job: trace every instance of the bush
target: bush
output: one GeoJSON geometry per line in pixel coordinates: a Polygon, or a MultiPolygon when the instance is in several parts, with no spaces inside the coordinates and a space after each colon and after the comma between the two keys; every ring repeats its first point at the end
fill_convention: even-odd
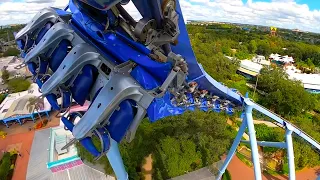
{"type": "Polygon", "coordinates": [[[2,102],[6,97],[6,95],[2,94],[0,94],[0,103],[2,103],[2,102]]]}
{"type": "Polygon", "coordinates": [[[17,56],[21,53],[20,52],[18,49],[14,48],[9,48],[8,50],[3,53],[3,57],[12,56],[17,56]]]}
{"type": "Polygon", "coordinates": [[[9,88],[10,89],[14,92],[19,92],[23,91],[28,90],[29,86],[30,88],[31,83],[28,81],[22,78],[17,78],[9,80],[8,84],[9,88]]]}
{"type": "Polygon", "coordinates": [[[231,175],[228,170],[226,170],[222,177],[222,180],[231,180],[231,178],[232,180],[231,175]]]}
{"type": "Polygon", "coordinates": [[[9,71],[5,69],[5,70],[2,71],[2,76],[1,77],[4,82],[7,82],[10,76],[10,75],[9,71]]]}
{"type": "Polygon", "coordinates": [[[0,169],[0,180],[7,180],[7,178],[9,174],[11,163],[10,152],[9,154],[8,152],[4,154],[1,160],[0,169]]]}

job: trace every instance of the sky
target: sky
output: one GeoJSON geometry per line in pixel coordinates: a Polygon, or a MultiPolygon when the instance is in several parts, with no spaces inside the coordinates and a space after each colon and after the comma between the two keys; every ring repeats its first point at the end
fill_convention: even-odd
{"type": "MultiPolygon", "coordinates": [[[[280,28],[297,29],[320,33],[320,0],[179,0],[185,21],[188,20],[199,20],[216,21],[229,22],[260,25],[282,27],[280,28]]],[[[29,22],[36,12],[45,7],[51,6],[63,8],[67,5],[68,0],[0,0],[0,25],[23,23],[29,22]]],[[[136,17],[139,17],[139,15],[134,7],[132,3],[126,6],[126,9],[136,17]]]]}

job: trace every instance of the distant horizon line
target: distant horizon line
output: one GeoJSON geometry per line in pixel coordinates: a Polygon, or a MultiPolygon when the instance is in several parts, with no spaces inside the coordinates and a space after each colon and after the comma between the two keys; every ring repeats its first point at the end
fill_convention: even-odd
{"type": "MultiPolygon", "coordinates": [[[[258,24],[249,24],[234,22],[221,21],[209,20],[198,20],[192,19],[190,20],[186,20],[187,22],[190,21],[194,21],[211,22],[216,22],[232,24],[236,24],[247,25],[253,26],[270,27],[275,27],[279,29],[290,30],[298,30],[302,32],[309,33],[311,33],[320,34],[320,32],[306,31],[301,29],[295,28],[285,28],[274,26],[270,26],[258,24]]],[[[0,27],[6,26],[10,26],[14,25],[15,26],[20,25],[24,25],[28,23],[14,23],[12,24],[0,25],[0,27]]]]}

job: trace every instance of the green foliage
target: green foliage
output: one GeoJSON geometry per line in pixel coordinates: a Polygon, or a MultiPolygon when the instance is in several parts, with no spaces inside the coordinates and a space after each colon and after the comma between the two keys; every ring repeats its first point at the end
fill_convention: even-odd
{"type": "Polygon", "coordinates": [[[252,55],[248,54],[249,53],[242,51],[240,51],[236,53],[235,56],[237,58],[241,60],[247,59],[251,59],[252,57],[252,55]]]}
{"type": "Polygon", "coordinates": [[[282,168],[282,173],[285,174],[289,174],[289,166],[288,162],[287,157],[284,157],[284,162],[282,168]]]}
{"type": "MultiPolygon", "coordinates": [[[[257,140],[262,141],[279,142],[285,141],[284,140],[284,133],[283,129],[279,128],[271,128],[264,124],[256,124],[255,127],[257,140]]],[[[263,147],[264,152],[268,152],[272,153],[277,151],[279,149],[277,148],[267,147],[263,147]]]]}
{"type": "MultiPolygon", "coordinates": [[[[169,117],[151,124],[145,119],[139,127],[134,140],[130,143],[122,142],[120,145],[120,151],[130,178],[137,180],[143,178],[141,167],[144,162],[144,158],[151,154],[153,158],[153,179],[166,179],[192,171],[211,164],[220,160],[220,156],[224,154],[230,146],[236,133],[226,122],[226,115],[213,113],[208,113],[197,111],[195,112],[188,112],[179,116],[169,117]]],[[[78,146],[80,157],[89,161],[93,162],[93,158],[83,147],[78,146]]],[[[109,175],[111,169],[106,159],[100,161],[106,168],[109,175]]],[[[100,144],[95,137],[94,142],[98,148],[100,144]]]]}
{"type": "Polygon", "coordinates": [[[313,167],[320,164],[320,161],[319,154],[312,149],[312,147],[300,138],[294,138],[293,144],[294,148],[294,153],[295,159],[294,157],[295,162],[296,170],[299,170],[305,167],[313,167]]]}
{"type": "Polygon", "coordinates": [[[4,69],[3,71],[2,69],[2,73],[1,77],[4,82],[7,82],[10,76],[10,74],[8,70],[4,69]]]}
{"type": "Polygon", "coordinates": [[[30,82],[22,78],[14,78],[16,79],[12,79],[8,81],[8,85],[9,89],[10,89],[14,92],[19,92],[27,90],[30,86],[31,84],[30,82]]]}
{"type": "Polygon", "coordinates": [[[16,25],[18,26],[14,26],[9,28],[0,29],[0,39],[2,39],[6,41],[8,40],[8,36],[9,34],[9,39],[12,40],[14,40],[14,37],[13,32],[17,32],[25,26],[26,25],[16,25]]]}
{"type": "Polygon", "coordinates": [[[11,163],[10,153],[7,152],[6,154],[5,152],[1,160],[0,169],[0,180],[7,180],[7,178],[9,174],[11,163]]]}
{"type": "Polygon", "coordinates": [[[314,102],[311,95],[305,91],[300,82],[296,81],[290,80],[283,70],[277,68],[272,70],[264,69],[261,71],[261,75],[259,77],[258,89],[263,91],[267,93],[266,97],[261,101],[263,105],[273,110],[277,113],[283,116],[287,116],[300,114],[306,110],[314,108],[314,102]]]}
{"type": "Polygon", "coordinates": [[[251,40],[248,46],[248,49],[250,53],[255,54],[257,50],[257,44],[255,40],[251,40]]]}
{"type": "Polygon", "coordinates": [[[181,139],[177,139],[172,137],[167,137],[161,140],[160,139],[160,144],[158,146],[158,151],[160,154],[161,160],[164,165],[164,166],[167,171],[169,177],[174,177],[185,174],[186,172],[190,170],[197,169],[197,167],[201,167],[201,152],[196,150],[196,146],[194,142],[183,137],[181,139]]]}
{"type": "Polygon", "coordinates": [[[18,49],[14,48],[9,48],[8,50],[3,53],[3,57],[12,56],[17,56],[21,53],[20,52],[18,49]]]}
{"type": "Polygon", "coordinates": [[[6,97],[6,95],[2,94],[0,94],[0,103],[2,103],[2,102],[6,97]]]}
{"type": "Polygon", "coordinates": [[[231,178],[232,180],[231,175],[228,170],[226,170],[222,177],[222,180],[231,180],[231,178]]]}

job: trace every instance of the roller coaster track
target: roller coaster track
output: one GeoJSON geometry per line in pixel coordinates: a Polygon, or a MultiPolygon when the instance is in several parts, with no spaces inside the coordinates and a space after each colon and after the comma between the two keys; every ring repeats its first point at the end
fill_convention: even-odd
{"type": "Polygon", "coordinates": [[[273,124],[285,129],[288,124],[292,126],[293,128],[293,132],[297,135],[305,140],[313,146],[320,152],[320,143],[313,138],[302,130],[293,124],[274,113],[264,107],[260,105],[255,103],[253,108],[260,112],[265,112],[263,113],[277,122],[273,124]]]}

